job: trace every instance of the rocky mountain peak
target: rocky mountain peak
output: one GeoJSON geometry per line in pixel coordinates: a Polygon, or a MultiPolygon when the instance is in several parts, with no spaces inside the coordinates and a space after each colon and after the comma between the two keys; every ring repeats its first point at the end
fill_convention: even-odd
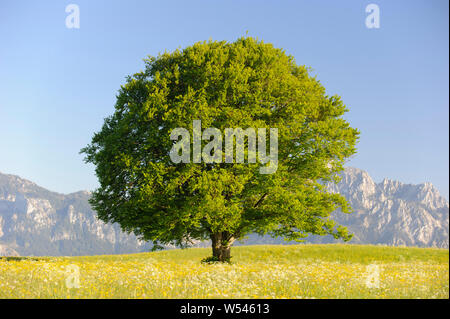
{"type": "Polygon", "coordinates": [[[0,174],[0,255],[13,252],[22,255],[80,255],[126,253],[139,252],[145,249],[149,250],[149,245],[141,242],[134,236],[123,233],[118,225],[106,224],[96,218],[96,214],[91,208],[88,202],[91,193],[87,191],[81,191],[65,195],[49,191],[29,181],[14,175],[0,174]]]}
{"type": "Polygon", "coordinates": [[[338,213],[334,215],[337,222],[347,226],[355,233],[355,241],[363,243],[380,243],[392,245],[404,245],[449,247],[449,203],[432,184],[428,182],[416,185],[404,183],[386,178],[376,185],[366,172],[353,168],[347,168],[342,174],[342,179],[338,185],[332,185],[330,189],[345,196],[355,211],[353,214],[344,216],[338,213]]]}
{"type": "MultiPolygon", "coordinates": [[[[14,175],[0,174],[0,255],[75,255],[131,253],[149,250],[150,246],[140,241],[134,236],[123,233],[118,225],[105,224],[96,218],[96,214],[91,208],[88,202],[91,192],[81,191],[65,195],[49,191],[31,182],[14,175]]],[[[337,223],[348,227],[355,236],[350,243],[419,246],[428,247],[449,247],[449,205],[447,200],[441,196],[436,188],[430,182],[414,185],[386,179],[376,184],[368,173],[360,169],[350,167],[343,172],[339,184],[327,184],[329,191],[339,193],[345,196],[355,211],[351,214],[344,214],[338,211],[333,213],[332,217],[337,223]]],[[[275,243],[279,244],[284,242],[281,238],[272,240],[251,235],[249,240],[242,242],[248,244],[275,243]]],[[[308,241],[321,243],[336,242],[333,238],[313,236],[308,241]]]]}

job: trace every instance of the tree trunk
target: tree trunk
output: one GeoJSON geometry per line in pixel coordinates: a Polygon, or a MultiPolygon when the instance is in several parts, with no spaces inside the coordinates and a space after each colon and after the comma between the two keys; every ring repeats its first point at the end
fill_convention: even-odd
{"type": "Polygon", "coordinates": [[[211,235],[212,245],[212,249],[213,257],[215,257],[221,262],[225,262],[230,261],[231,255],[231,246],[234,241],[235,240],[233,236],[227,232],[219,232],[211,235]]]}

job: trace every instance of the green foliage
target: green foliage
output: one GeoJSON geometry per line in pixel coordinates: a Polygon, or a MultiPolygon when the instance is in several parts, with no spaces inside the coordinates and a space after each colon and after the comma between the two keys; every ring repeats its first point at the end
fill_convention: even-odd
{"type": "Polygon", "coordinates": [[[144,240],[164,244],[172,243],[182,247],[194,239],[210,239],[212,234],[219,234],[224,247],[251,232],[281,236],[291,240],[300,240],[310,234],[331,235],[348,241],[351,237],[346,229],[337,225],[328,217],[332,211],[339,209],[344,213],[350,212],[350,207],[341,195],[328,193],[322,183],[328,181],[337,181],[346,159],[355,153],[358,134],[342,117],[347,110],[339,96],[328,96],[318,80],[309,75],[307,67],[297,65],[292,57],[269,44],[250,38],[241,38],[232,43],[212,41],[197,43],[184,49],[145,59],[145,70],[130,76],[118,93],[114,114],[106,118],[102,130],[95,134],[90,145],[82,149],[86,162],[95,164],[100,186],[94,193],[90,202],[104,222],[118,222],[125,231],[133,232],[144,240]],[[172,163],[168,154],[173,144],[169,137],[173,128],[182,127],[188,129],[192,135],[192,121],[202,120],[202,127],[215,127],[223,132],[225,128],[278,128],[279,161],[277,173],[264,175],[259,173],[260,164],[217,164],[172,163]]]}

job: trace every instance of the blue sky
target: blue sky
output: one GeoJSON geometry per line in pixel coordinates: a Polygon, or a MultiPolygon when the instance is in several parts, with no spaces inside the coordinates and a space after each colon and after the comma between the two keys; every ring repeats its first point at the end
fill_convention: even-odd
{"type": "Polygon", "coordinates": [[[310,66],[329,94],[340,94],[350,111],[345,118],[362,132],[357,154],[348,164],[368,171],[377,183],[386,177],[408,183],[432,182],[446,198],[449,193],[449,100],[448,1],[236,1],[78,1],[0,1],[0,172],[19,175],[51,190],[63,193],[95,188],[97,184],[93,166],[83,163],[79,150],[91,141],[92,134],[100,129],[104,118],[112,113],[117,91],[127,76],[143,69],[143,58],[208,39],[233,41],[246,33],[282,48],[295,57],[298,64],[310,66]],[[365,25],[365,8],[370,2],[380,6],[380,29],[368,29],[365,25]],[[67,29],[65,7],[72,2],[80,7],[80,29],[67,29]]]}

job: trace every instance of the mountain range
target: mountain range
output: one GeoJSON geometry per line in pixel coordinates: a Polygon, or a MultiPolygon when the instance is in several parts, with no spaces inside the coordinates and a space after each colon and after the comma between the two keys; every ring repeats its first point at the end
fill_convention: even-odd
{"type": "MultiPolygon", "coordinates": [[[[88,202],[91,193],[84,191],[68,194],[61,194],[49,191],[32,182],[14,175],[0,174],[0,255],[19,256],[59,256],[133,253],[151,250],[151,244],[140,241],[135,235],[123,233],[117,224],[106,224],[96,218],[96,214],[91,208],[88,202]]],[[[449,248],[449,203],[431,183],[413,185],[387,179],[379,183],[375,183],[368,173],[356,168],[346,168],[339,183],[327,185],[329,191],[339,193],[345,196],[354,210],[352,214],[343,214],[337,211],[332,214],[334,220],[347,227],[354,236],[350,243],[361,244],[375,244],[449,248]]],[[[283,239],[264,236],[251,235],[237,244],[278,244],[285,243],[283,239]]],[[[306,241],[314,243],[332,243],[338,241],[328,236],[310,236],[306,241]]]]}

